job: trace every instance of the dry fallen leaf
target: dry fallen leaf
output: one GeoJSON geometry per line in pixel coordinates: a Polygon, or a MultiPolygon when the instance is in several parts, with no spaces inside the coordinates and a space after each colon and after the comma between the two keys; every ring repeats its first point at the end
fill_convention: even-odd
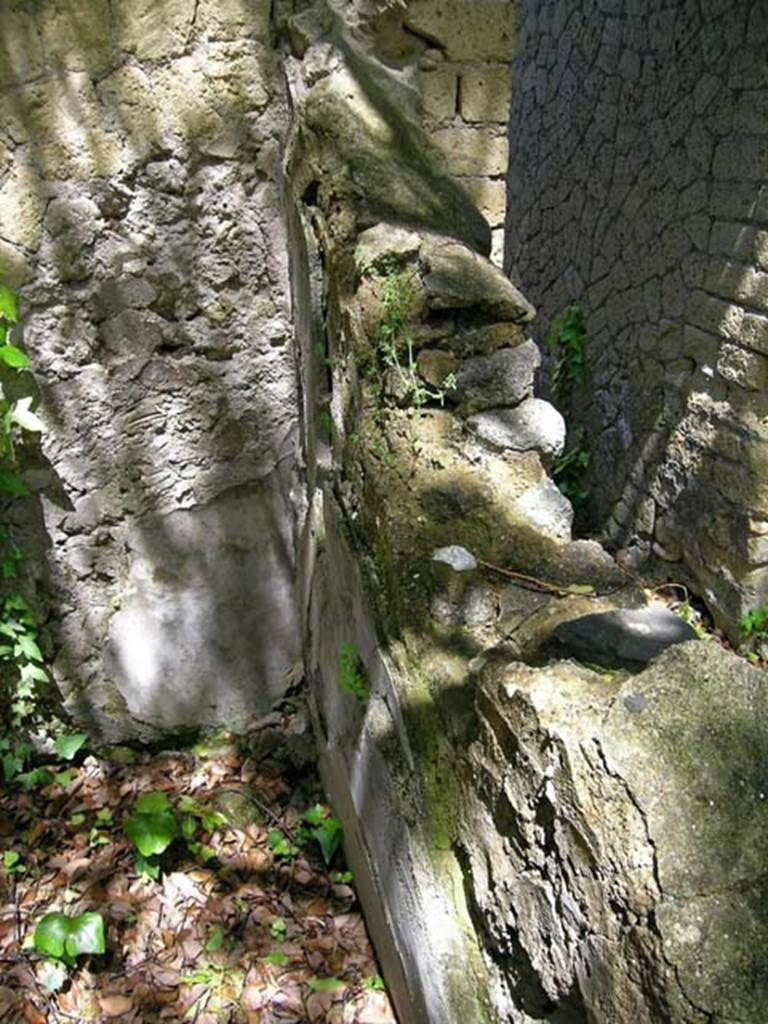
{"type": "Polygon", "coordinates": [[[117,994],[98,996],[98,1003],[101,1010],[104,1015],[109,1018],[118,1017],[131,1011],[133,1007],[132,1001],[129,997],[117,994]]]}

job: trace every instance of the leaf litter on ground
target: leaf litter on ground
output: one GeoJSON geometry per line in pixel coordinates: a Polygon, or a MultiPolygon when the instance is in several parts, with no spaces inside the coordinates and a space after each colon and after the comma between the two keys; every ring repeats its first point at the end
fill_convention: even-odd
{"type": "Polygon", "coordinates": [[[188,750],[126,756],[124,748],[68,762],[69,780],[61,762],[44,765],[55,779],[32,790],[6,784],[0,794],[0,1022],[14,1024],[68,1024],[91,1021],[136,1024],[397,1024],[340,850],[326,865],[319,841],[300,841],[307,811],[312,822],[324,800],[316,774],[306,755],[297,759],[289,746],[295,710],[288,706],[267,731],[244,737],[223,735],[188,750]],[[198,850],[214,853],[195,856],[179,836],[162,856],[162,871],[155,881],[136,871],[136,850],[124,828],[142,797],[162,792],[172,806],[196,813],[198,850]],[[106,954],[80,957],[73,972],[33,951],[34,927],[49,913],[76,915],[88,912],[102,914],[106,930],[106,954]],[[269,836],[277,831],[286,841],[289,855],[271,850],[269,836]]]}

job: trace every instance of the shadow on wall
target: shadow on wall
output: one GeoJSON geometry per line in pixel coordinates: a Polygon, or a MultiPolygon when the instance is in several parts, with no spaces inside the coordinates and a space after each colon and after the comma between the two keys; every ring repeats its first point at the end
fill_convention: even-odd
{"type": "Polygon", "coordinates": [[[47,538],[37,529],[36,553],[48,548],[51,588],[48,625],[56,652],[55,675],[72,708],[105,736],[240,717],[265,710],[292,680],[299,656],[294,581],[292,490],[297,416],[278,167],[287,113],[270,38],[269,3],[131,3],[89,3],[87,11],[39,0],[31,5],[0,4],[0,237],[0,261],[11,284],[22,285],[25,340],[38,370],[48,431],[43,443],[52,470],[38,474],[47,538]],[[143,724],[127,723],[125,705],[143,724]]]}
{"type": "Polygon", "coordinates": [[[506,266],[541,311],[544,326],[574,297],[584,305],[589,336],[588,379],[577,393],[582,419],[593,439],[593,483],[599,520],[618,542],[655,540],[669,558],[684,558],[718,617],[735,636],[737,619],[747,608],[768,598],[768,553],[765,549],[766,390],[768,383],[768,296],[763,237],[768,220],[765,178],[768,79],[762,54],[768,37],[766,5],[750,0],[701,12],[693,5],[638,5],[629,0],[607,15],[596,2],[574,9],[563,3],[541,4],[519,4],[519,44],[513,72],[506,266]]]}

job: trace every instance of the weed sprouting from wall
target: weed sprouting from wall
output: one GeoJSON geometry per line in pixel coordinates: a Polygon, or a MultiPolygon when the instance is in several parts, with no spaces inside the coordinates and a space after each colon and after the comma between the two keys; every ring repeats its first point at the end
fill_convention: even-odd
{"type": "Polygon", "coordinates": [[[552,475],[560,490],[572,503],[577,514],[585,512],[589,505],[592,491],[583,483],[591,463],[588,435],[583,425],[573,425],[574,400],[574,389],[583,382],[585,371],[585,351],[587,332],[582,308],[578,302],[571,302],[552,323],[546,338],[547,347],[552,351],[554,360],[551,378],[552,393],[566,420],[568,427],[568,442],[565,452],[553,461],[552,475]]]}

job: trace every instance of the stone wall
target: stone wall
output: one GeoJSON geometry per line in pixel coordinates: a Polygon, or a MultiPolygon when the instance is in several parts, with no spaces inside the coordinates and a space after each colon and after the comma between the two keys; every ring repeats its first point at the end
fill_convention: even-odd
{"type": "Polygon", "coordinates": [[[476,0],[471,4],[463,0],[400,0],[373,6],[370,20],[374,35],[372,46],[376,57],[413,91],[400,97],[401,109],[412,109],[445,159],[445,168],[466,191],[493,229],[493,259],[500,264],[503,250],[507,157],[506,125],[509,117],[510,65],[514,42],[514,4],[509,0],[476,0]]]}
{"type": "Polygon", "coordinates": [[[280,181],[280,155],[288,114],[269,21],[269,0],[124,0],[77,3],[42,0],[24,3],[0,2],[0,262],[5,282],[21,287],[25,345],[32,358],[47,430],[39,450],[25,453],[25,476],[37,497],[15,505],[16,535],[27,552],[40,554],[35,604],[45,619],[46,654],[69,709],[106,737],[222,722],[233,724],[269,707],[291,681],[300,655],[294,593],[294,546],[291,498],[298,417],[280,181]]]}
{"type": "Polygon", "coordinates": [[[510,0],[482,0],[469,5],[455,0],[411,0],[404,16],[405,28],[430,44],[419,59],[418,87],[423,107],[423,122],[432,138],[445,154],[447,167],[466,190],[488,221],[493,231],[492,259],[500,264],[503,252],[503,228],[506,205],[506,176],[508,159],[506,132],[510,101],[510,67],[514,43],[515,4],[510,0]]]}
{"type": "Polygon", "coordinates": [[[538,338],[544,338],[548,323],[572,298],[582,303],[588,332],[587,379],[577,394],[578,412],[590,435],[593,462],[592,487],[598,518],[618,544],[651,545],[666,559],[684,559],[718,620],[736,636],[739,616],[768,598],[768,180],[768,73],[764,56],[768,37],[768,10],[760,0],[705,4],[591,0],[576,7],[558,0],[518,4],[519,35],[513,74],[506,263],[513,277],[539,307],[538,338]]]}

